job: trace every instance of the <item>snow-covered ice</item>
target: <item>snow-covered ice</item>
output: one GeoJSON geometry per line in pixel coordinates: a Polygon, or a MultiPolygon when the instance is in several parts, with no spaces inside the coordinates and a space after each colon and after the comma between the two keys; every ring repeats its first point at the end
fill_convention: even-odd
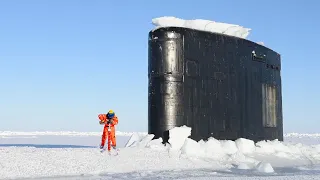
{"type": "Polygon", "coordinates": [[[185,20],[183,19],[170,16],[163,16],[165,17],[161,17],[152,19],[152,24],[156,26],[155,30],[161,27],[180,27],[199,30],[204,31],[218,33],[220,33],[246,39],[249,34],[251,29],[250,28],[246,28],[239,25],[225,23],[207,20],[201,19],[185,20]]]}
{"type": "Polygon", "coordinates": [[[191,134],[191,128],[186,126],[181,126],[183,127],[176,127],[170,130],[169,131],[169,137],[170,137],[168,141],[170,144],[172,149],[175,150],[180,150],[183,145],[185,141],[191,134]]]}
{"type": "MultiPolygon", "coordinates": [[[[68,133],[59,133],[62,135],[49,135],[45,133],[29,133],[36,138],[27,138],[18,140],[31,145],[35,139],[42,140],[44,144],[55,144],[59,141],[66,141],[65,137],[72,138],[67,141],[76,140],[78,145],[90,145],[95,147],[83,148],[47,148],[25,147],[0,147],[0,179],[15,178],[33,178],[44,179],[48,178],[61,179],[191,179],[233,179],[237,180],[248,179],[264,179],[268,180],[277,179],[320,179],[320,146],[318,142],[319,136],[308,136],[309,140],[307,144],[300,140],[305,136],[285,134],[285,142],[275,141],[263,141],[256,143],[250,140],[241,138],[235,141],[221,140],[211,138],[207,140],[195,141],[189,138],[192,128],[182,126],[169,130],[170,144],[161,144],[162,138],[151,140],[155,135],[142,133],[123,133],[117,136],[121,147],[119,156],[110,156],[105,153],[100,153],[98,147],[100,141],[101,133],[88,137],[81,134],[69,137],[68,133]],[[57,139],[54,143],[48,137],[57,139]]],[[[7,135],[2,134],[1,138],[9,135],[12,139],[0,138],[0,144],[7,144],[19,137],[19,133],[7,133],[7,135]]],[[[28,137],[24,132],[22,137],[28,137]]]]}

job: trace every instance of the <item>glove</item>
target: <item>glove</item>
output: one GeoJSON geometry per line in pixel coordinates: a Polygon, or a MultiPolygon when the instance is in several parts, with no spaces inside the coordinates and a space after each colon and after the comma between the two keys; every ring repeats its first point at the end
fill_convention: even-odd
{"type": "Polygon", "coordinates": [[[108,124],[113,124],[113,119],[110,119],[108,122],[108,124]]]}

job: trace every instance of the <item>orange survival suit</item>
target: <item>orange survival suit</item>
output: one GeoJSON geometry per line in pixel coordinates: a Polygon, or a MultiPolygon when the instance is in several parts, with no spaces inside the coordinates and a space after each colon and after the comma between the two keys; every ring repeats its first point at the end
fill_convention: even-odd
{"type": "Polygon", "coordinates": [[[116,144],[115,129],[115,125],[119,124],[118,123],[118,118],[111,109],[107,114],[99,114],[98,117],[100,121],[99,123],[102,125],[103,124],[105,124],[103,131],[100,148],[102,149],[105,145],[106,140],[108,136],[108,122],[111,124],[109,124],[111,127],[111,138],[110,136],[111,141],[111,145],[115,150],[116,148],[116,144]]]}

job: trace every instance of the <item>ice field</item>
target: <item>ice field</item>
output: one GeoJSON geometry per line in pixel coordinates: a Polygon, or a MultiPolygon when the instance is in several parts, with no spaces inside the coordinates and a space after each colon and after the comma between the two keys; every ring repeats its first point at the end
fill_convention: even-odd
{"type": "Polygon", "coordinates": [[[125,133],[117,132],[117,140],[120,151],[118,156],[109,156],[106,152],[101,154],[98,148],[101,132],[0,132],[0,179],[12,178],[35,179],[198,179],[266,179],[320,179],[320,136],[316,134],[299,134],[295,133],[285,134],[285,141],[262,141],[256,144],[246,139],[239,139],[235,141],[219,141],[212,138],[207,141],[194,141],[188,138],[192,129],[184,126],[170,130],[170,145],[165,146],[160,143],[160,139],[150,140],[154,137],[145,133],[125,133]]]}

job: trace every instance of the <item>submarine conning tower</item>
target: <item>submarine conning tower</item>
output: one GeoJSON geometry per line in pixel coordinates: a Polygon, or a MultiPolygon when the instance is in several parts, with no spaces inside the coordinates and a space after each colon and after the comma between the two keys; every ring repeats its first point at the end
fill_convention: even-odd
{"type": "Polygon", "coordinates": [[[180,27],[163,27],[149,32],[148,49],[148,134],[154,134],[156,138],[163,137],[164,143],[168,141],[169,129],[185,125],[192,128],[191,138],[197,141],[211,137],[221,140],[235,140],[239,138],[246,138],[254,141],[278,139],[283,142],[283,125],[281,79],[281,58],[279,54],[269,48],[245,39],[227,35],[180,27]]]}

